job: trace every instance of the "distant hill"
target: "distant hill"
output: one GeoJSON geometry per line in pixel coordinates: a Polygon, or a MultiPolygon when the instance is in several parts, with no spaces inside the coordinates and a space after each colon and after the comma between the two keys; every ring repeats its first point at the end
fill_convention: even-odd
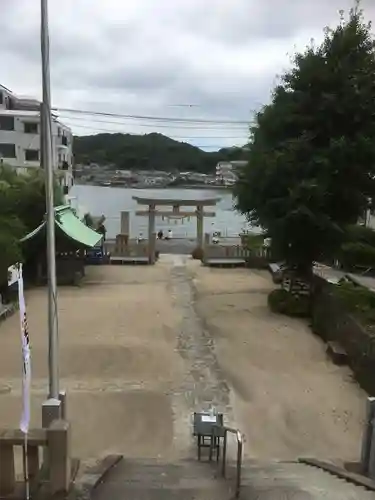
{"type": "Polygon", "coordinates": [[[246,152],[239,148],[225,148],[215,152],[206,152],[190,144],[177,141],[158,133],[154,133],[143,135],[137,135],[114,133],[105,133],[89,136],[75,136],[74,142],[75,163],[80,164],[87,164],[91,162],[102,165],[113,164],[115,169],[159,170],[172,171],[194,171],[207,173],[214,172],[216,164],[220,161],[242,160],[246,158],[246,152]]]}

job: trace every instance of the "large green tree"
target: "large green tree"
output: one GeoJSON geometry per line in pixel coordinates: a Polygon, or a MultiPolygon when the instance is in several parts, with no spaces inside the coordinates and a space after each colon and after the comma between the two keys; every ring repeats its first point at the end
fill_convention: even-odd
{"type": "Polygon", "coordinates": [[[342,12],[339,25],[333,30],[326,29],[323,42],[319,45],[312,44],[304,52],[295,54],[292,68],[283,75],[278,86],[274,89],[271,102],[257,114],[251,130],[248,165],[243,171],[235,188],[236,207],[253,222],[265,228],[272,238],[281,256],[304,272],[310,270],[312,262],[329,254],[340,244],[345,224],[355,222],[375,197],[375,47],[370,25],[366,23],[357,3],[346,19],[342,12]]]}

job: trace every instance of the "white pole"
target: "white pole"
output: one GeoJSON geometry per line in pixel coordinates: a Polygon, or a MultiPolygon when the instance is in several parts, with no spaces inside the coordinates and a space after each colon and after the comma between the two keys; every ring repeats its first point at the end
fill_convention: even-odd
{"type": "Polygon", "coordinates": [[[46,177],[46,200],[47,222],[47,252],[48,274],[48,314],[49,368],[49,398],[58,399],[59,395],[58,364],[58,328],[57,305],[56,269],[55,250],[55,224],[54,201],[54,178],[53,171],[52,132],[51,107],[49,53],[48,12],[48,0],[41,0],[41,44],[42,66],[43,102],[41,108],[43,117],[41,118],[43,138],[41,142],[43,147],[43,153],[42,155],[46,177]]]}

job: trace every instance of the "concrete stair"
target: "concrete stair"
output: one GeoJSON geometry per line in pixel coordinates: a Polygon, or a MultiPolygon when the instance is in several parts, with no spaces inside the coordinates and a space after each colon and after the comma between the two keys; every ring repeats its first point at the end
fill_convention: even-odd
{"type": "MultiPolygon", "coordinates": [[[[228,464],[226,479],[221,478],[220,473],[215,464],[186,460],[173,464],[168,464],[150,460],[124,460],[110,472],[104,483],[98,486],[93,496],[93,500],[229,500],[234,498],[235,472],[235,464],[228,464]]],[[[250,500],[375,500],[375,493],[340,479],[318,468],[294,462],[268,462],[248,461],[243,464],[242,475],[242,485],[240,498],[250,500]]]]}
{"type": "Polygon", "coordinates": [[[232,490],[234,485],[230,482],[222,479],[215,467],[207,463],[192,460],[180,461],[174,464],[167,464],[156,461],[138,460],[129,460],[123,459],[109,474],[104,483],[98,486],[93,497],[94,500],[190,500],[227,500],[233,497],[232,490]]]}

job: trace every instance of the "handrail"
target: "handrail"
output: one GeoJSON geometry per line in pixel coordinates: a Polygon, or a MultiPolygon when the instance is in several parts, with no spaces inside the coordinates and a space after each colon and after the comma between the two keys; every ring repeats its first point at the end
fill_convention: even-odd
{"type": "Polygon", "coordinates": [[[237,451],[236,474],[236,486],[235,497],[238,498],[240,494],[241,482],[242,457],[243,453],[243,437],[241,432],[237,429],[232,428],[224,426],[217,425],[213,427],[213,435],[215,435],[215,429],[219,430],[223,435],[224,442],[223,443],[222,471],[222,476],[225,477],[226,473],[226,466],[227,444],[227,434],[230,433],[234,434],[236,436],[237,444],[237,451]]]}

